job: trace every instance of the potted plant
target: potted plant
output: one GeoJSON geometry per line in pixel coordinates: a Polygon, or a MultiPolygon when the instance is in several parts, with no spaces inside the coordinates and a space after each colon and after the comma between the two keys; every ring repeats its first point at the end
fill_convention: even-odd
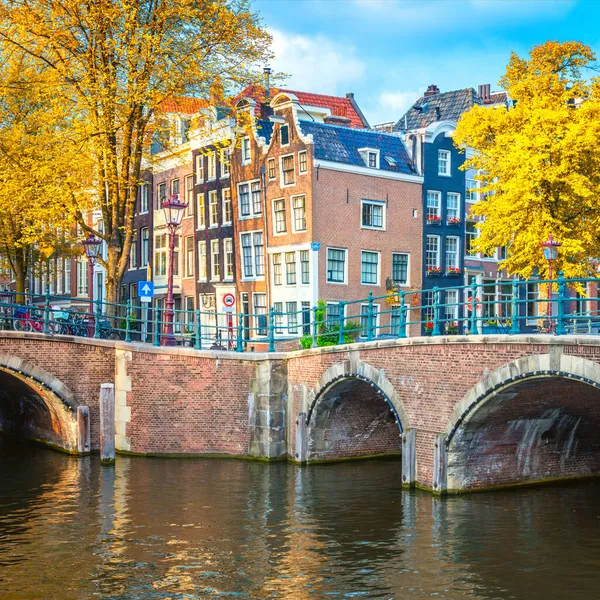
{"type": "Polygon", "coordinates": [[[426,322],[424,325],[425,336],[426,335],[431,335],[433,330],[433,322],[426,322]]]}
{"type": "Polygon", "coordinates": [[[461,273],[460,268],[456,267],[448,267],[446,270],[446,275],[449,276],[456,277],[460,276],[461,273]]]}
{"type": "Polygon", "coordinates": [[[458,335],[459,331],[458,323],[456,322],[450,322],[446,324],[445,331],[446,335],[458,335]]]}
{"type": "Polygon", "coordinates": [[[485,334],[491,334],[508,333],[512,325],[511,319],[506,319],[490,318],[483,322],[482,332],[485,334]]]}
{"type": "Polygon", "coordinates": [[[440,275],[441,273],[441,267],[437,266],[435,267],[427,267],[427,275],[429,276],[440,275]]]}
{"type": "Polygon", "coordinates": [[[430,225],[437,225],[441,224],[442,220],[441,216],[437,215],[428,215],[427,218],[427,223],[430,225]]]}
{"type": "Polygon", "coordinates": [[[452,226],[459,226],[461,223],[461,219],[457,217],[452,217],[447,219],[447,225],[452,226]]]}

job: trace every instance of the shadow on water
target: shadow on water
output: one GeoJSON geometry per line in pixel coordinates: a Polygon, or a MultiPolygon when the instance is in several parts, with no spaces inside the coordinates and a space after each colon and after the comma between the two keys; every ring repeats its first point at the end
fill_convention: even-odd
{"type": "Polygon", "coordinates": [[[422,492],[401,492],[399,461],[372,461],[300,468],[292,465],[223,460],[170,460],[119,457],[114,468],[102,468],[95,457],[80,460],[0,438],[0,585],[2,600],[85,600],[90,599],[151,600],[234,597],[259,598],[445,598],[462,599],[596,597],[599,553],[600,482],[439,499],[422,492]]]}

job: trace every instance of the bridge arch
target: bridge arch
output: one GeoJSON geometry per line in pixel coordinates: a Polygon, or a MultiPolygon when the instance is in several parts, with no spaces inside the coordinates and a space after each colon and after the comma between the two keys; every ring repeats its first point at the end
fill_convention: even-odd
{"type": "Polygon", "coordinates": [[[76,400],[75,395],[66,384],[53,375],[29,361],[13,355],[0,353],[0,431],[19,437],[37,440],[71,453],[89,452],[89,412],[86,407],[80,407],[76,400]]]}
{"type": "Polygon", "coordinates": [[[439,441],[443,449],[436,454],[444,464],[437,466],[439,491],[459,491],[600,474],[600,365],[578,356],[563,354],[550,348],[550,354],[533,355],[513,361],[493,371],[469,390],[455,408],[439,441]]]}
{"type": "Polygon", "coordinates": [[[403,402],[384,372],[364,362],[354,363],[350,360],[329,367],[311,391],[311,399],[306,418],[306,430],[307,434],[306,461],[311,462],[356,458],[375,455],[395,455],[401,452],[403,432],[408,425],[408,417],[403,402]]]}

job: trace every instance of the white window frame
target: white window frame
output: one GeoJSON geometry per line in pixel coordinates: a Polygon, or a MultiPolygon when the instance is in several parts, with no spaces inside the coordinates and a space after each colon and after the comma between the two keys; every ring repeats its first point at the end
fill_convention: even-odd
{"type": "Polygon", "coordinates": [[[238,219],[243,220],[252,219],[263,214],[262,207],[262,192],[260,179],[253,179],[237,183],[238,203],[238,219]],[[244,185],[248,185],[249,203],[249,215],[242,215],[242,204],[240,198],[240,188],[244,185]],[[258,212],[254,212],[254,207],[252,185],[256,183],[259,183],[259,191],[261,210],[258,212]]]}
{"type": "Polygon", "coordinates": [[[448,223],[450,218],[458,218],[460,223],[462,221],[461,214],[461,194],[457,192],[447,192],[446,197],[446,222],[448,223]],[[449,206],[451,197],[456,199],[456,217],[450,217],[449,214],[450,209],[449,206]]]}
{"type": "Polygon", "coordinates": [[[348,249],[339,247],[331,247],[327,246],[326,249],[325,265],[326,275],[326,283],[332,285],[348,285],[348,249]],[[328,256],[330,250],[338,251],[342,251],[344,254],[344,268],[343,281],[333,281],[329,279],[328,268],[328,256]]]}
{"type": "Polygon", "coordinates": [[[228,147],[221,149],[219,153],[220,159],[219,158],[220,168],[220,178],[222,179],[230,177],[231,171],[231,149],[228,147]]]}
{"type": "Polygon", "coordinates": [[[145,183],[140,186],[140,214],[147,214],[149,209],[149,183],[145,183]]]}
{"type": "Polygon", "coordinates": [[[426,243],[425,250],[425,266],[427,271],[429,267],[433,267],[440,268],[441,266],[441,235],[434,235],[428,234],[425,239],[426,243]],[[428,241],[431,238],[437,240],[437,245],[436,256],[437,258],[435,264],[429,265],[427,263],[428,241]]]}
{"type": "Polygon", "coordinates": [[[438,176],[449,177],[451,176],[451,151],[443,149],[438,149],[438,166],[437,173],[438,171],[438,176]],[[446,160],[446,170],[441,172],[440,168],[440,164],[442,160],[445,154],[446,160]]]}
{"type": "Polygon", "coordinates": [[[188,205],[184,212],[184,218],[194,217],[195,208],[194,203],[194,188],[193,175],[189,175],[184,177],[184,183],[185,201],[188,205]],[[189,185],[191,182],[191,186],[189,185]]]}
{"type": "Polygon", "coordinates": [[[194,235],[184,236],[183,246],[184,244],[183,270],[183,274],[184,278],[190,278],[194,277],[194,235]],[[191,239],[191,265],[188,260],[189,256],[188,247],[188,243],[191,239]],[[188,269],[190,265],[192,269],[188,269]]]}
{"type": "Polygon", "coordinates": [[[209,209],[209,229],[213,229],[218,227],[218,207],[219,203],[218,192],[215,190],[210,190],[208,193],[209,201],[208,205],[209,209]],[[213,215],[213,207],[216,213],[217,214],[213,215]]]}
{"type": "Polygon", "coordinates": [[[216,180],[216,151],[210,151],[207,156],[207,181],[212,181],[216,180]]]}
{"type": "Polygon", "coordinates": [[[465,257],[470,259],[474,259],[480,256],[478,252],[469,253],[468,246],[469,248],[469,240],[471,239],[476,240],[479,236],[479,229],[475,227],[475,235],[471,237],[471,235],[467,228],[469,224],[476,226],[478,221],[471,219],[467,219],[465,226],[465,257]]]}
{"type": "Polygon", "coordinates": [[[361,285],[366,286],[373,286],[377,287],[381,285],[381,252],[374,250],[365,250],[361,249],[361,258],[360,279],[361,285]],[[377,255],[377,278],[375,283],[363,283],[363,274],[362,270],[363,256],[366,253],[373,254],[377,255]]]}
{"type": "Polygon", "coordinates": [[[445,245],[445,254],[444,252],[445,267],[447,272],[451,268],[460,269],[460,255],[461,251],[460,242],[460,236],[446,236],[445,245]],[[450,265],[448,262],[448,242],[451,240],[456,242],[456,260],[455,264],[450,265]]]}
{"type": "Polygon", "coordinates": [[[273,236],[282,236],[287,234],[287,208],[285,198],[277,198],[272,200],[272,218],[273,236]],[[283,231],[277,231],[277,212],[275,206],[279,201],[283,206],[283,210],[284,220],[283,224],[284,228],[283,231]]]}
{"type": "Polygon", "coordinates": [[[291,154],[282,155],[279,160],[280,166],[280,187],[283,188],[291,187],[296,185],[296,165],[295,156],[292,152],[291,154]],[[290,158],[291,158],[293,166],[293,181],[290,183],[285,183],[283,166],[284,160],[290,158]]]}
{"type": "MultiPolygon", "coordinates": [[[[374,331],[373,332],[376,338],[380,331],[380,305],[377,303],[373,303],[373,308],[375,315],[375,320],[373,324],[374,331]]],[[[362,318],[363,314],[367,317],[368,319],[368,311],[369,303],[361,303],[361,308],[359,316],[360,330],[361,331],[363,330],[362,323],[362,318]],[[364,313],[363,312],[363,308],[366,309],[364,313]]],[[[364,329],[364,336],[367,336],[368,332],[368,328],[366,326],[364,329]]]]}
{"type": "Polygon", "coordinates": [[[254,229],[256,230],[242,231],[239,232],[239,242],[240,264],[241,268],[240,279],[244,281],[263,281],[265,276],[265,258],[264,254],[265,244],[265,240],[264,231],[261,229],[254,229]],[[242,236],[250,234],[251,246],[252,272],[252,276],[246,276],[245,274],[242,236]],[[257,233],[261,233],[263,241],[263,253],[262,260],[263,274],[259,275],[256,274],[256,247],[254,243],[255,235],[257,233]]]}
{"type": "Polygon", "coordinates": [[[148,227],[146,227],[141,229],[141,241],[140,252],[141,268],[147,267],[149,259],[150,253],[150,231],[148,227]],[[144,231],[147,237],[146,239],[145,256],[144,254],[144,231]]]}
{"type": "Polygon", "coordinates": [[[292,233],[297,233],[306,232],[307,230],[306,202],[306,194],[297,194],[290,198],[291,209],[292,233]],[[296,210],[294,206],[294,200],[298,198],[304,197],[304,223],[305,227],[302,229],[296,229],[296,216],[295,212],[296,210]]]}
{"type": "Polygon", "coordinates": [[[428,222],[430,218],[435,217],[441,219],[441,200],[442,196],[441,191],[433,190],[427,190],[426,195],[425,217],[428,222]],[[437,199],[437,208],[435,212],[431,211],[430,213],[430,208],[434,208],[429,205],[430,196],[437,199]]]}
{"type": "Polygon", "coordinates": [[[200,240],[198,243],[198,282],[208,282],[207,257],[207,242],[204,240],[200,240]],[[204,252],[200,251],[203,247],[204,252]],[[202,262],[202,257],[205,259],[202,262]]]}
{"type": "Polygon", "coordinates": [[[196,197],[197,211],[196,209],[197,217],[197,230],[202,230],[206,229],[206,196],[204,192],[196,193],[196,197]]]}
{"type": "Polygon", "coordinates": [[[223,225],[231,225],[233,220],[233,210],[231,192],[231,188],[227,187],[228,188],[222,188],[222,201],[222,213],[223,225]],[[227,220],[227,203],[229,206],[229,211],[231,218],[227,220]],[[226,201],[228,198],[228,202],[226,201]]]}
{"type": "Polygon", "coordinates": [[[233,281],[234,275],[235,264],[235,260],[233,246],[233,238],[224,238],[223,241],[224,266],[223,275],[223,281],[233,281]],[[229,273],[229,266],[231,266],[231,273],[229,273]]]}
{"type": "Polygon", "coordinates": [[[380,150],[378,149],[367,147],[359,148],[358,151],[361,155],[366,167],[372,169],[380,169],[380,150]],[[375,154],[376,164],[375,166],[370,166],[370,155],[375,154]]]}
{"type": "Polygon", "coordinates": [[[386,231],[386,202],[377,200],[367,199],[361,199],[360,212],[360,221],[362,229],[366,229],[378,231],[386,231]],[[368,204],[381,207],[382,209],[382,225],[381,227],[370,225],[365,225],[363,222],[363,214],[365,204],[368,204]]]}
{"type": "Polygon", "coordinates": [[[283,252],[283,263],[285,267],[284,271],[285,273],[285,287],[296,287],[298,284],[298,261],[297,252],[293,251],[283,252]],[[288,265],[293,265],[293,272],[294,282],[289,284],[288,277],[289,273],[288,270],[288,265]],[[293,261],[288,262],[288,256],[293,254],[293,261]]]}
{"type": "Polygon", "coordinates": [[[252,161],[252,150],[251,145],[250,136],[246,136],[242,138],[241,147],[241,159],[242,165],[249,165],[252,161]]]}
{"type": "Polygon", "coordinates": [[[211,282],[217,282],[221,280],[221,254],[220,249],[219,238],[210,240],[211,244],[211,282]],[[215,254],[218,258],[218,262],[214,260],[215,254]],[[216,272],[215,267],[218,263],[218,272],[216,272]],[[216,246],[216,252],[214,251],[216,246]]]}
{"type": "Polygon", "coordinates": [[[196,184],[200,184],[205,181],[204,164],[204,156],[202,152],[196,155],[196,184]]]}

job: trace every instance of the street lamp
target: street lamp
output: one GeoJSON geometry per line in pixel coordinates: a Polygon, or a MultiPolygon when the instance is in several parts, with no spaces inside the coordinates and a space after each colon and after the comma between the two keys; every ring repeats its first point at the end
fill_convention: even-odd
{"type": "Polygon", "coordinates": [[[550,235],[547,241],[541,243],[545,259],[548,261],[549,271],[548,296],[549,301],[548,310],[548,315],[550,326],[550,331],[555,330],[552,321],[552,291],[553,285],[552,281],[553,277],[553,262],[557,259],[561,243],[553,239],[553,235],[550,235]]]}
{"type": "Polygon", "coordinates": [[[167,292],[166,309],[164,315],[163,340],[163,345],[174,346],[175,342],[173,327],[174,315],[173,280],[174,266],[175,235],[177,230],[181,224],[185,208],[187,208],[187,203],[181,202],[177,192],[162,202],[165,223],[169,231],[169,266],[167,292]]]}
{"type": "Polygon", "coordinates": [[[81,242],[84,248],[85,254],[88,260],[88,286],[89,308],[88,331],[88,337],[92,337],[94,334],[95,325],[94,318],[94,307],[93,276],[94,264],[99,254],[102,244],[102,240],[89,233],[88,237],[81,242]]]}

